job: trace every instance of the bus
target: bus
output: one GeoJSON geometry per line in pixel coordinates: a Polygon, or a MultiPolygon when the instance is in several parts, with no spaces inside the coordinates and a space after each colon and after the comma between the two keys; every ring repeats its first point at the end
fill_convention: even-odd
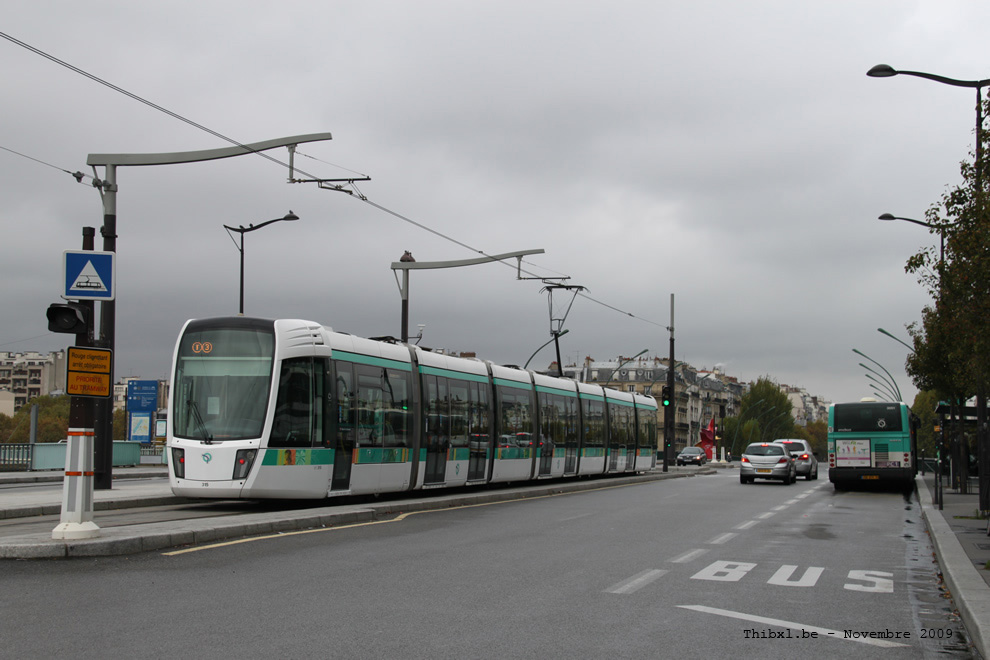
{"type": "Polygon", "coordinates": [[[900,487],[907,492],[913,487],[917,468],[917,450],[916,441],[917,419],[904,402],[881,402],[868,397],[858,402],[832,404],[829,408],[827,441],[830,479],[836,490],[844,490],[856,484],[886,484],[900,487]]]}

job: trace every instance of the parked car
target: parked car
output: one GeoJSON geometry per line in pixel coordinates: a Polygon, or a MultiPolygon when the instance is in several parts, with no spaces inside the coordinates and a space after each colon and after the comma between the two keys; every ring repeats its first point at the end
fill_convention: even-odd
{"type": "Polygon", "coordinates": [[[782,445],[771,443],[752,443],[743,450],[740,461],[740,484],[753,483],[755,479],[762,478],[782,481],[785,485],[796,482],[796,473],[795,460],[782,445]]]}
{"type": "Polygon", "coordinates": [[[689,465],[687,464],[704,465],[707,460],[706,452],[700,447],[695,446],[684,448],[676,457],[676,465],[689,465]]]}
{"type": "Polygon", "coordinates": [[[800,439],[778,439],[773,441],[775,444],[782,444],[795,460],[795,465],[797,474],[802,475],[808,480],[818,479],[818,461],[814,454],[808,442],[800,439]]]}

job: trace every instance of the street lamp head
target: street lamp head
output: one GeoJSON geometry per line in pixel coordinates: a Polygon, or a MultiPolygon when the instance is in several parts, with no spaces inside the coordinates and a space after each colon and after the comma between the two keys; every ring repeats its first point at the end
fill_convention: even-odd
{"type": "Polygon", "coordinates": [[[897,75],[899,72],[886,64],[878,64],[871,68],[867,73],[868,76],[873,77],[891,77],[897,75]]]}
{"type": "Polygon", "coordinates": [[[292,221],[297,220],[300,218],[295,214],[293,213],[291,209],[290,209],[288,213],[282,219],[282,220],[287,221],[292,221]]]}
{"type": "Polygon", "coordinates": [[[882,213],[878,218],[879,220],[888,221],[892,221],[897,219],[896,217],[889,213],[882,213]]]}

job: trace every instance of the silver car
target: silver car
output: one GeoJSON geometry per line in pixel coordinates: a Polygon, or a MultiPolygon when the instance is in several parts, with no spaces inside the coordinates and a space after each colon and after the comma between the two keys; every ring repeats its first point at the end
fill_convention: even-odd
{"type": "Polygon", "coordinates": [[[818,479],[818,461],[813,452],[808,442],[801,439],[778,439],[773,441],[774,444],[782,444],[795,460],[796,471],[798,475],[802,475],[808,480],[818,479]]]}
{"type": "Polygon", "coordinates": [[[740,483],[744,484],[751,483],[757,478],[780,480],[786,485],[796,482],[797,477],[794,459],[781,444],[769,443],[752,443],[745,448],[740,460],[740,483]]]}

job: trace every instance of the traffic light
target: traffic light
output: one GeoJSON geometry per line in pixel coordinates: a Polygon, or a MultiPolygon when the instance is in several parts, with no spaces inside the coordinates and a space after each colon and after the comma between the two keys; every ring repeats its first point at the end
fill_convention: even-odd
{"type": "Polygon", "coordinates": [[[88,332],[88,326],[90,310],[87,306],[77,303],[52,303],[46,312],[49,323],[49,331],[59,333],[83,334],[88,332]]]}
{"type": "Polygon", "coordinates": [[[663,386],[661,394],[661,405],[665,408],[671,406],[671,401],[670,390],[669,386],[663,386]]]}

